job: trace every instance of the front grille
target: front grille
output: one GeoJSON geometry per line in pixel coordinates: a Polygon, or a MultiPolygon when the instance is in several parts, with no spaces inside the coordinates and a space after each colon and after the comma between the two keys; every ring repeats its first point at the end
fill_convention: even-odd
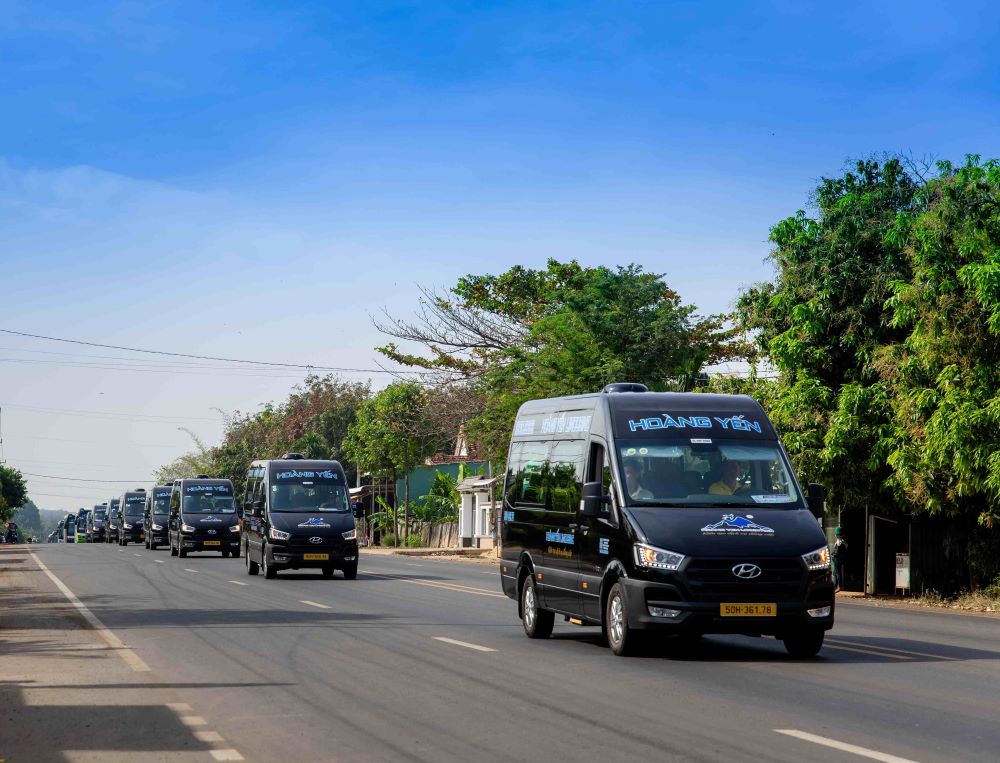
{"type": "Polygon", "coordinates": [[[683,571],[684,581],[692,599],[696,601],[714,601],[723,598],[746,601],[765,597],[769,600],[793,600],[801,598],[801,591],[806,579],[806,571],[800,560],[786,558],[770,559],[740,557],[742,558],[712,559],[694,558],[683,571]],[[755,564],[761,568],[762,574],[753,580],[738,579],[732,572],[733,567],[743,563],[755,564]]]}
{"type": "Polygon", "coordinates": [[[317,536],[304,536],[300,537],[294,535],[286,542],[290,550],[300,551],[306,553],[316,551],[329,552],[334,551],[344,553],[347,551],[348,542],[337,536],[324,537],[322,543],[314,544],[309,541],[309,537],[319,537],[317,536]]]}

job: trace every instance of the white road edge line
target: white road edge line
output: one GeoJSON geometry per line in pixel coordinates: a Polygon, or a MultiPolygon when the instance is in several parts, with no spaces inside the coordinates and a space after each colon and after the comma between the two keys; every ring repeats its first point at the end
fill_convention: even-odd
{"type": "Polygon", "coordinates": [[[482,652],[495,652],[498,650],[491,648],[466,642],[445,637],[432,637],[438,641],[449,644],[460,646],[482,652]]]}
{"type": "Polygon", "coordinates": [[[301,603],[314,607],[322,609],[330,609],[333,608],[327,605],[315,602],[308,600],[300,600],[300,604],[301,603]]]}
{"type": "Polygon", "coordinates": [[[242,586],[246,586],[250,585],[248,583],[234,580],[228,580],[227,582],[238,585],[242,586]]]}
{"type": "Polygon", "coordinates": [[[151,668],[131,649],[126,646],[120,639],[104,626],[102,622],[88,609],[58,577],[54,575],[33,551],[28,551],[38,566],[52,581],[104,641],[121,656],[124,661],[136,672],[150,672],[151,668]]]}
{"type": "Polygon", "coordinates": [[[842,742],[795,729],[773,729],[777,733],[860,756],[885,763],[918,763],[913,760],[842,742]]]}

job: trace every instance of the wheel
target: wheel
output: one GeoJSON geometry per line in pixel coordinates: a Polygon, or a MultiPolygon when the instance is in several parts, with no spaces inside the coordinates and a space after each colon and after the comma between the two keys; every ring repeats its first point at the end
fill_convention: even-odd
{"type": "Polygon", "coordinates": [[[178,554],[177,550],[174,545],[171,538],[170,545],[170,555],[173,556],[177,556],[178,554]]]}
{"type": "Polygon", "coordinates": [[[150,542],[152,543],[149,543],[148,548],[151,550],[156,550],[158,546],[158,544],[154,543],[150,542]]]}
{"type": "Polygon", "coordinates": [[[323,578],[329,579],[334,576],[335,568],[333,567],[323,567],[321,571],[323,578]]]}
{"type": "Polygon", "coordinates": [[[781,639],[789,655],[798,658],[807,658],[816,656],[823,646],[825,631],[808,629],[804,629],[787,635],[781,639]]]}
{"type": "Polygon", "coordinates": [[[345,567],[344,566],[343,571],[345,579],[350,580],[355,580],[357,576],[358,572],[358,567],[357,562],[353,564],[345,567]]]}
{"type": "Polygon", "coordinates": [[[127,539],[123,539],[120,545],[124,547],[128,545],[128,543],[127,539]]]}
{"type": "Polygon", "coordinates": [[[640,649],[644,641],[644,634],[629,627],[624,589],[621,583],[617,581],[610,591],[605,609],[604,626],[608,643],[613,653],[619,656],[626,656],[634,654],[640,649]]]}
{"type": "Polygon", "coordinates": [[[228,558],[229,554],[229,550],[224,549],[222,551],[221,549],[221,554],[222,558],[228,558]]]}
{"type": "Polygon", "coordinates": [[[188,552],[183,546],[182,541],[179,541],[178,546],[178,556],[181,558],[186,558],[188,552]]]}
{"type": "Polygon", "coordinates": [[[521,593],[522,626],[526,635],[533,639],[542,639],[547,638],[551,635],[554,624],[554,612],[539,608],[537,591],[533,577],[529,575],[525,579],[521,593]]]}
{"type": "Polygon", "coordinates": [[[248,575],[255,576],[259,573],[259,565],[255,562],[251,560],[248,546],[244,555],[245,557],[246,567],[248,575]]]}
{"type": "Polygon", "coordinates": [[[266,550],[266,545],[263,545],[261,551],[261,567],[264,573],[265,579],[275,579],[278,570],[274,566],[267,563],[266,550]]]}

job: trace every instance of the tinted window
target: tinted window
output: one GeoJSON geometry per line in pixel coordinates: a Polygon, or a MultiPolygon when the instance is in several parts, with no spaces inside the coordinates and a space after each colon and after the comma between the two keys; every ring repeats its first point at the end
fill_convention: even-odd
{"type": "Polygon", "coordinates": [[[549,480],[550,506],[553,511],[576,512],[581,501],[585,445],[583,440],[576,441],[558,441],[553,444],[549,458],[549,480]]]}
{"type": "Polygon", "coordinates": [[[547,505],[549,476],[548,454],[549,450],[549,442],[523,442],[521,446],[518,470],[514,478],[514,503],[542,506],[547,505]]]}
{"type": "Polygon", "coordinates": [[[195,483],[185,485],[184,490],[182,513],[190,514],[235,513],[232,488],[229,484],[203,484],[195,483]]]}
{"type": "Polygon", "coordinates": [[[286,469],[278,469],[273,474],[270,482],[269,509],[274,512],[297,512],[301,513],[324,512],[346,512],[350,510],[348,491],[340,474],[334,470],[286,469]]]}

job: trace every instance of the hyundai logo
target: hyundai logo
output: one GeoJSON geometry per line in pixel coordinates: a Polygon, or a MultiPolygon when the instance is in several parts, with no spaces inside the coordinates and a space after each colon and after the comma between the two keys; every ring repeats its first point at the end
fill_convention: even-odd
{"type": "Polygon", "coordinates": [[[208,535],[214,535],[216,534],[216,530],[210,529],[206,531],[208,535]]]}
{"type": "Polygon", "coordinates": [[[750,580],[759,577],[762,573],[761,568],[754,564],[745,563],[737,565],[732,568],[732,573],[738,578],[746,580],[750,580]]]}
{"type": "Polygon", "coordinates": [[[323,538],[321,537],[315,536],[309,538],[309,542],[313,544],[319,544],[323,542],[323,538]]]}

